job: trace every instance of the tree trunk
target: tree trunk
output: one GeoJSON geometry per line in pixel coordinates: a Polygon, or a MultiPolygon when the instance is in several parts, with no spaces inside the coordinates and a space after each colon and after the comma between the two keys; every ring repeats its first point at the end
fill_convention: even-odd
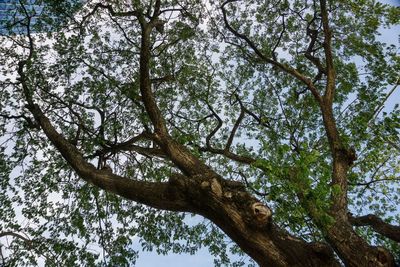
{"type": "Polygon", "coordinates": [[[308,243],[303,240],[293,236],[281,229],[272,222],[272,214],[270,209],[248,193],[241,184],[227,181],[217,176],[212,177],[208,176],[199,176],[195,179],[188,179],[185,184],[180,180],[172,183],[181,184],[176,188],[181,188],[179,192],[187,192],[187,196],[197,213],[202,215],[212,221],[218,226],[251,257],[261,266],[340,266],[335,257],[332,249],[326,243],[308,243]]]}

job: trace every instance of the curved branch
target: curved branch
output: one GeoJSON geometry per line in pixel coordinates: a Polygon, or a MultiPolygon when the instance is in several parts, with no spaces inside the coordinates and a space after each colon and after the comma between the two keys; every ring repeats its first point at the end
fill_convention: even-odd
{"type": "Polygon", "coordinates": [[[223,122],[219,115],[215,112],[211,105],[207,101],[206,104],[213,115],[217,119],[218,123],[216,127],[207,135],[205,147],[198,147],[199,150],[203,152],[210,152],[210,153],[222,155],[230,159],[241,163],[248,164],[255,162],[255,159],[245,156],[241,156],[231,152],[230,150],[234,137],[239,126],[244,117],[246,111],[244,107],[239,100],[241,109],[241,111],[234,125],[226,144],[224,149],[220,149],[212,147],[211,143],[211,139],[217,132],[222,126],[223,122]]]}
{"type": "Polygon", "coordinates": [[[233,127],[227,142],[225,146],[225,150],[229,151],[231,147],[233,140],[240,125],[245,115],[245,111],[241,102],[240,101],[238,96],[236,94],[235,96],[238,101],[239,99],[240,109],[240,113],[233,127]]]}
{"type": "MultiPolygon", "coordinates": [[[[388,99],[395,91],[400,84],[400,75],[397,82],[399,82],[398,83],[394,85],[392,89],[386,94],[384,98],[376,108],[371,116],[369,121],[376,119],[379,114],[383,109],[385,106],[386,102],[388,99]]],[[[371,126],[371,123],[370,124],[371,126]]]]}
{"type": "Polygon", "coordinates": [[[310,28],[312,24],[315,20],[316,19],[315,14],[313,18],[307,25],[306,33],[310,38],[310,42],[306,51],[305,52],[305,57],[313,63],[317,68],[320,75],[325,74],[327,74],[326,68],[323,65],[318,57],[316,57],[311,54],[315,51],[314,47],[316,42],[317,42],[318,36],[318,30],[312,29],[310,28]]]}
{"type": "Polygon", "coordinates": [[[2,237],[11,236],[15,238],[21,239],[22,240],[28,244],[30,247],[31,245],[32,240],[28,239],[30,238],[25,237],[22,235],[21,234],[10,231],[3,231],[5,232],[0,232],[0,238],[2,237]]]}
{"type": "Polygon", "coordinates": [[[237,94],[234,95],[240,106],[240,113],[233,127],[229,137],[225,146],[223,149],[219,149],[212,146],[210,140],[222,126],[223,123],[222,120],[216,112],[215,112],[210,104],[206,102],[206,103],[212,114],[217,120],[218,124],[206,138],[206,143],[205,147],[197,147],[202,152],[210,152],[210,153],[222,155],[234,161],[241,163],[249,165],[257,161],[253,157],[239,155],[232,152],[230,150],[234,137],[240,125],[246,114],[250,115],[252,117],[259,123],[264,125],[270,126],[245,107],[243,103],[237,94]]]}
{"type": "Polygon", "coordinates": [[[207,105],[212,114],[217,120],[218,122],[216,127],[207,135],[206,140],[206,145],[209,149],[211,146],[210,141],[211,139],[217,132],[222,126],[223,123],[222,120],[219,116],[214,110],[211,105],[207,102],[206,103],[207,105]]]}
{"type": "MultiPolygon", "coordinates": [[[[28,249],[35,251],[38,255],[43,256],[47,261],[51,262],[55,267],[57,263],[60,263],[56,261],[58,260],[49,257],[41,251],[40,246],[41,246],[39,241],[38,243],[38,240],[32,239],[30,239],[18,233],[10,231],[3,231],[5,232],[0,232],[0,238],[8,236],[12,236],[12,237],[20,239],[26,244],[28,249]]],[[[3,265],[4,263],[5,259],[3,257],[3,265]]],[[[0,250],[1,248],[1,243],[0,245],[0,250]]],[[[0,266],[3,266],[1,263],[0,266]]],[[[8,266],[9,265],[4,265],[4,266],[8,266]]]]}
{"type": "Polygon", "coordinates": [[[272,56],[275,61],[277,60],[275,54],[275,52],[279,45],[282,39],[285,32],[286,32],[285,15],[283,14],[281,15],[282,19],[282,29],[278,38],[278,39],[275,44],[272,50],[272,56]]]}
{"type": "Polygon", "coordinates": [[[141,13],[136,10],[134,10],[123,12],[119,12],[115,11],[111,5],[107,5],[102,3],[97,3],[94,7],[88,14],[84,16],[80,24],[82,25],[88,18],[96,13],[99,8],[108,10],[111,16],[120,17],[129,17],[134,16],[138,18],[142,15],[141,13]]]}
{"type": "Polygon", "coordinates": [[[317,89],[310,78],[305,76],[295,69],[289,66],[272,59],[260,51],[254,43],[245,35],[239,32],[230,25],[227,18],[227,14],[225,6],[230,3],[240,1],[238,0],[226,0],[221,6],[222,13],[225,26],[233,35],[242,40],[246,42],[247,44],[262,61],[272,65],[296,78],[301,82],[304,83],[311,92],[316,100],[320,103],[323,101],[317,89]]]}
{"type": "Polygon", "coordinates": [[[154,140],[177,167],[184,173],[191,176],[208,173],[215,174],[208,167],[182,145],[180,144],[169,135],[164,118],[158,106],[154,95],[152,91],[152,81],[150,77],[151,42],[150,35],[152,29],[162,22],[155,17],[153,17],[149,23],[142,21],[140,22],[142,31],[141,37],[140,62],[139,60],[140,66],[139,70],[140,72],[139,82],[142,101],[145,107],[145,109],[154,127],[154,140]]]}
{"type": "Polygon", "coordinates": [[[390,239],[400,243],[400,226],[391,225],[391,224],[385,222],[380,218],[374,214],[370,214],[363,216],[357,217],[353,217],[350,213],[349,215],[349,219],[350,223],[354,226],[369,226],[376,232],[390,239]]]}

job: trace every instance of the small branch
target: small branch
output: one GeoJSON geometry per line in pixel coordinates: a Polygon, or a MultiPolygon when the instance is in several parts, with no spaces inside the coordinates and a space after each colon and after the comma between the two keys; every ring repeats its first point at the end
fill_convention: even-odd
{"type": "Polygon", "coordinates": [[[108,10],[108,11],[112,16],[119,17],[127,17],[134,16],[138,18],[142,15],[141,13],[135,10],[123,12],[116,12],[111,5],[101,4],[103,3],[97,3],[94,7],[91,12],[84,16],[80,24],[82,25],[88,18],[96,13],[99,8],[108,10]]]}
{"type": "Polygon", "coordinates": [[[367,182],[361,183],[349,183],[349,185],[356,186],[363,186],[367,188],[369,188],[371,184],[382,182],[389,182],[400,181],[400,178],[380,178],[382,179],[375,180],[371,180],[367,182]]]}
{"type": "Polygon", "coordinates": [[[20,119],[24,119],[26,123],[26,126],[31,129],[40,129],[39,125],[34,122],[31,118],[25,115],[16,115],[0,114],[0,118],[1,117],[8,120],[12,119],[16,120],[20,119]]]}
{"type": "MultiPolygon", "coordinates": [[[[17,233],[10,231],[3,231],[5,232],[0,232],[0,238],[8,236],[11,236],[15,238],[20,239],[25,243],[26,243],[28,250],[32,250],[40,256],[44,257],[47,261],[52,262],[53,266],[59,265],[56,259],[55,260],[53,256],[53,259],[46,255],[47,254],[42,254],[43,252],[41,248],[41,245],[37,240],[33,239],[32,240],[18,233],[17,233]]],[[[2,259],[4,263],[5,260],[2,254],[2,259]]],[[[0,251],[1,249],[1,244],[0,246],[0,251]]]]}
{"type": "Polygon", "coordinates": [[[214,110],[211,105],[207,102],[206,103],[206,104],[214,117],[217,119],[217,126],[212,130],[210,134],[207,135],[206,140],[206,145],[209,149],[211,146],[210,140],[217,132],[222,126],[223,122],[221,118],[219,116],[214,110]]]}
{"type": "Polygon", "coordinates": [[[301,82],[305,84],[310,91],[311,91],[318,103],[321,103],[322,101],[321,97],[317,89],[310,78],[305,76],[295,69],[289,66],[272,59],[266,55],[262,53],[252,41],[245,35],[239,32],[230,25],[227,18],[227,13],[225,7],[228,3],[237,2],[240,0],[226,0],[221,6],[223,17],[224,23],[227,29],[235,36],[240,39],[244,41],[262,61],[272,65],[296,78],[301,82]]]}
{"type": "Polygon", "coordinates": [[[348,183],[349,185],[356,186],[362,186],[366,187],[361,191],[363,192],[368,188],[369,188],[371,184],[377,183],[378,182],[389,181],[392,179],[387,179],[383,178],[379,179],[376,179],[376,175],[377,176],[379,171],[383,168],[390,158],[390,156],[389,156],[378,165],[375,169],[371,175],[369,175],[370,179],[370,181],[361,183],[348,183]]]}
{"type": "Polygon", "coordinates": [[[327,72],[325,68],[322,64],[319,58],[316,57],[311,54],[315,51],[314,48],[316,41],[317,43],[318,35],[318,30],[312,29],[310,29],[310,28],[316,17],[314,16],[312,20],[308,23],[306,31],[308,36],[310,37],[310,42],[306,51],[305,52],[305,57],[311,61],[317,68],[318,69],[318,73],[322,73],[319,75],[326,74],[327,74],[327,72]]]}
{"type": "Polygon", "coordinates": [[[225,156],[230,159],[240,163],[249,164],[247,165],[254,163],[256,160],[252,158],[251,157],[238,155],[230,151],[223,149],[217,149],[210,146],[211,147],[199,147],[199,150],[203,152],[208,152],[225,156]]]}
{"type": "Polygon", "coordinates": [[[280,15],[282,16],[282,29],[279,36],[277,41],[273,49],[272,50],[272,56],[275,61],[277,60],[275,54],[275,52],[279,45],[284,34],[286,30],[285,20],[285,16],[284,15],[280,15]]]}
{"type": "Polygon", "coordinates": [[[103,156],[109,153],[114,154],[119,152],[120,151],[135,151],[142,154],[151,154],[159,156],[165,156],[160,149],[141,147],[133,144],[136,142],[144,140],[149,140],[153,139],[151,134],[146,132],[142,132],[142,133],[129,139],[129,140],[119,143],[112,143],[108,141],[106,141],[107,144],[102,149],[98,150],[92,155],[85,157],[91,159],[92,159],[96,157],[103,156]]]}
{"type": "Polygon", "coordinates": [[[374,112],[371,117],[371,120],[373,120],[377,117],[384,107],[385,104],[388,99],[395,91],[400,84],[400,76],[396,85],[394,85],[392,89],[387,93],[385,97],[382,101],[380,105],[374,110],[374,112]]]}
{"type": "Polygon", "coordinates": [[[15,238],[21,239],[22,240],[26,243],[27,243],[30,248],[32,241],[32,240],[28,239],[30,238],[25,237],[22,235],[21,234],[10,231],[3,231],[5,232],[0,232],[0,238],[2,237],[11,236],[15,238]]]}
{"type": "MultiPolygon", "coordinates": [[[[239,100],[240,106],[240,113],[233,127],[227,142],[225,146],[225,150],[229,151],[231,147],[233,140],[236,134],[238,127],[239,129],[240,124],[242,121],[245,115],[245,112],[242,105],[240,101],[239,100]]],[[[240,98],[236,95],[234,96],[238,99],[240,98]]]]}
{"type": "Polygon", "coordinates": [[[128,35],[125,30],[117,20],[118,19],[116,19],[112,16],[110,16],[110,19],[115,23],[122,33],[124,37],[130,44],[131,45],[135,47],[136,47],[137,43],[132,40],[128,35]]]}
{"type": "Polygon", "coordinates": [[[248,179],[245,174],[242,173],[244,172],[239,171],[238,172],[234,172],[236,173],[241,177],[243,182],[245,183],[246,187],[250,189],[253,193],[260,197],[264,198],[268,196],[268,193],[264,193],[260,192],[255,189],[254,188],[249,182],[248,179]]]}

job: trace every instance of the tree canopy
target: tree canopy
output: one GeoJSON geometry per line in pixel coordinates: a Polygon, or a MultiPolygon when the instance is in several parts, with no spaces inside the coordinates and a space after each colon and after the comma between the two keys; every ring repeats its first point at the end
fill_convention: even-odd
{"type": "Polygon", "coordinates": [[[260,266],[394,266],[400,255],[399,199],[400,195],[400,111],[398,103],[388,110],[385,105],[400,84],[399,46],[385,43],[379,35],[383,29],[390,29],[399,23],[400,9],[374,0],[229,0],[221,1],[175,0],[54,1],[36,0],[39,10],[22,1],[15,1],[10,19],[1,22],[5,32],[0,38],[0,221],[0,262],[7,266],[33,266],[40,260],[50,266],[127,266],[133,264],[138,256],[137,246],[159,253],[195,253],[200,247],[207,247],[218,265],[243,266],[244,262],[231,259],[230,254],[247,255],[260,266]],[[189,219],[195,214],[203,217],[202,221],[189,219]]]}

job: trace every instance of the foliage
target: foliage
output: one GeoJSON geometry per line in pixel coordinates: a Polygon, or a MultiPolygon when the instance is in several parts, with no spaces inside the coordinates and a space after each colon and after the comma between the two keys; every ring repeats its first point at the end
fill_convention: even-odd
{"type": "MultiPolygon", "coordinates": [[[[9,35],[0,37],[1,76],[0,85],[0,207],[0,232],[9,231],[21,233],[27,240],[14,237],[11,243],[0,241],[0,250],[7,246],[6,262],[12,266],[36,265],[39,258],[51,266],[61,263],[65,266],[127,266],[134,263],[138,255],[133,245],[138,242],[144,250],[165,254],[170,252],[195,254],[200,247],[207,247],[218,265],[241,266],[244,262],[229,259],[232,253],[243,253],[212,223],[192,219],[192,214],[157,210],[105,191],[81,179],[35,122],[18,73],[18,63],[29,58],[25,73],[33,90],[29,93],[60,133],[80,150],[85,159],[100,169],[106,164],[118,175],[141,181],[167,182],[172,174],[180,171],[179,166],[160,152],[156,143],[144,135],[154,128],[140,89],[141,29],[137,16],[119,16],[131,10],[152,14],[154,1],[113,1],[106,1],[114,9],[100,8],[90,1],[83,5],[75,1],[36,1],[47,4],[32,26],[30,13],[18,7],[25,18],[11,25],[9,35]],[[34,33],[19,35],[11,27],[32,27],[34,33]],[[61,23],[58,17],[67,18],[61,23]]],[[[160,26],[152,31],[150,71],[154,96],[170,135],[224,178],[242,182],[252,194],[272,208],[274,223],[307,241],[323,241],[325,232],[335,221],[327,211],[332,204],[332,195],[343,194],[342,188],[331,181],[333,158],[320,108],[312,92],[291,74],[263,61],[257,51],[313,79],[317,91],[324,92],[327,81],[315,59],[325,57],[320,4],[315,1],[227,1],[222,11],[220,1],[168,0],[161,3],[160,26]],[[251,44],[228,31],[224,17],[239,34],[246,35],[251,44]]],[[[347,1],[328,1],[336,84],[333,112],[341,139],[346,147],[355,149],[358,157],[348,172],[348,209],[354,216],[372,213],[382,217],[387,223],[399,224],[400,109],[398,103],[391,109],[384,108],[400,83],[399,45],[384,44],[378,33],[399,23],[399,8],[368,0],[347,1]]],[[[371,244],[383,245],[394,255],[400,255],[399,244],[374,232],[368,227],[357,228],[357,233],[371,244]]]]}

